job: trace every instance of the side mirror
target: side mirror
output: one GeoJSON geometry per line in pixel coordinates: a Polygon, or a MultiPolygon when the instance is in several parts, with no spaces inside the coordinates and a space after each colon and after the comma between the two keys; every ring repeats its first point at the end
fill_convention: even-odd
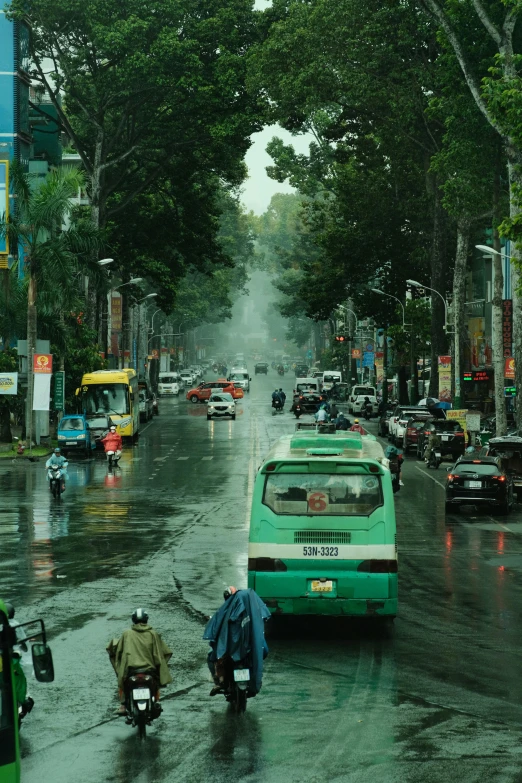
{"type": "Polygon", "coordinates": [[[46,644],[42,643],[36,643],[32,645],[32,660],[36,679],[40,682],[54,682],[54,668],[52,654],[50,647],[46,644]]]}
{"type": "Polygon", "coordinates": [[[80,393],[80,388],[76,388],[75,392],[75,396],[78,396],[80,393]]]}

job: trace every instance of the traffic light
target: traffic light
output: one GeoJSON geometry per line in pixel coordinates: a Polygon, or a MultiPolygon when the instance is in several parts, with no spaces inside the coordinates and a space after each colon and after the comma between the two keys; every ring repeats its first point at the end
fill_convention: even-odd
{"type": "Polygon", "coordinates": [[[336,342],[342,343],[346,343],[351,339],[350,336],[346,335],[336,335],[334,338],[336,342]]]}

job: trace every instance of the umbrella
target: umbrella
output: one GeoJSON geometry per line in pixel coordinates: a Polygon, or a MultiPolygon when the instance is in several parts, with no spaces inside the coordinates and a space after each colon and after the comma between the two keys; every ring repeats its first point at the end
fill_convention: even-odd
{"type": "Polygon", "coordinates": [[[440,402],[437,398],[427,397],[428,398],[421,399],[418,403],[419,406],[426,406],[434,404],[434,405],[439,403],[440,402]]]}

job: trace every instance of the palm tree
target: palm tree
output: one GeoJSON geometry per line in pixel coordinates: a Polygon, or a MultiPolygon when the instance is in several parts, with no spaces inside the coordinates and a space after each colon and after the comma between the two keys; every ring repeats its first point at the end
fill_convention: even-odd
{"type": "Polygon", "coordinates": [[[97,233],[90,222],[79,222],[74,219],[74,199],[83,183],[82,173],[74,169],[66,168],[52,170],[42,181],[25,173],[19,166],[13,165],[11,171],[11,183],[16,196],[16,212],[10,214],[7,221],[0,219],[0,235],[7,236],[11,248],[18,248],[27,278],[27,337],[28,359],[28,433],[30,438],[32,434],[33,358],[36,349],[38,292],[40,288],[48,307],[49,297],[54,291],[56,304],[66,306],[69,293],[77,297],[78,258],[82,255],[90,255],[97,244],[97,233]]]}

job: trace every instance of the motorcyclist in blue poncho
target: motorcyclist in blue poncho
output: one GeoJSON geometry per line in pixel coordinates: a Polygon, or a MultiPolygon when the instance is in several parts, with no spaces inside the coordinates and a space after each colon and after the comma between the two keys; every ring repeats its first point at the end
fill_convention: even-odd
{"type": "Polygon", "coordinates": [[[226,696],[231,678],[230,671],[239,665],[250,670],[250,678],[248,686],[248,696],[253,697],[261,690],[264,658],[269,654],[264,634],[264,623],[270,616],[270,612],[253,589],[238,590],[230,586],[224,593],[225,602],[211,618],[206,627],[203,638],[209,641],[211,648],[208,655],[207,662],[215,683],[210,695],[222,693],[226,696]]]}

